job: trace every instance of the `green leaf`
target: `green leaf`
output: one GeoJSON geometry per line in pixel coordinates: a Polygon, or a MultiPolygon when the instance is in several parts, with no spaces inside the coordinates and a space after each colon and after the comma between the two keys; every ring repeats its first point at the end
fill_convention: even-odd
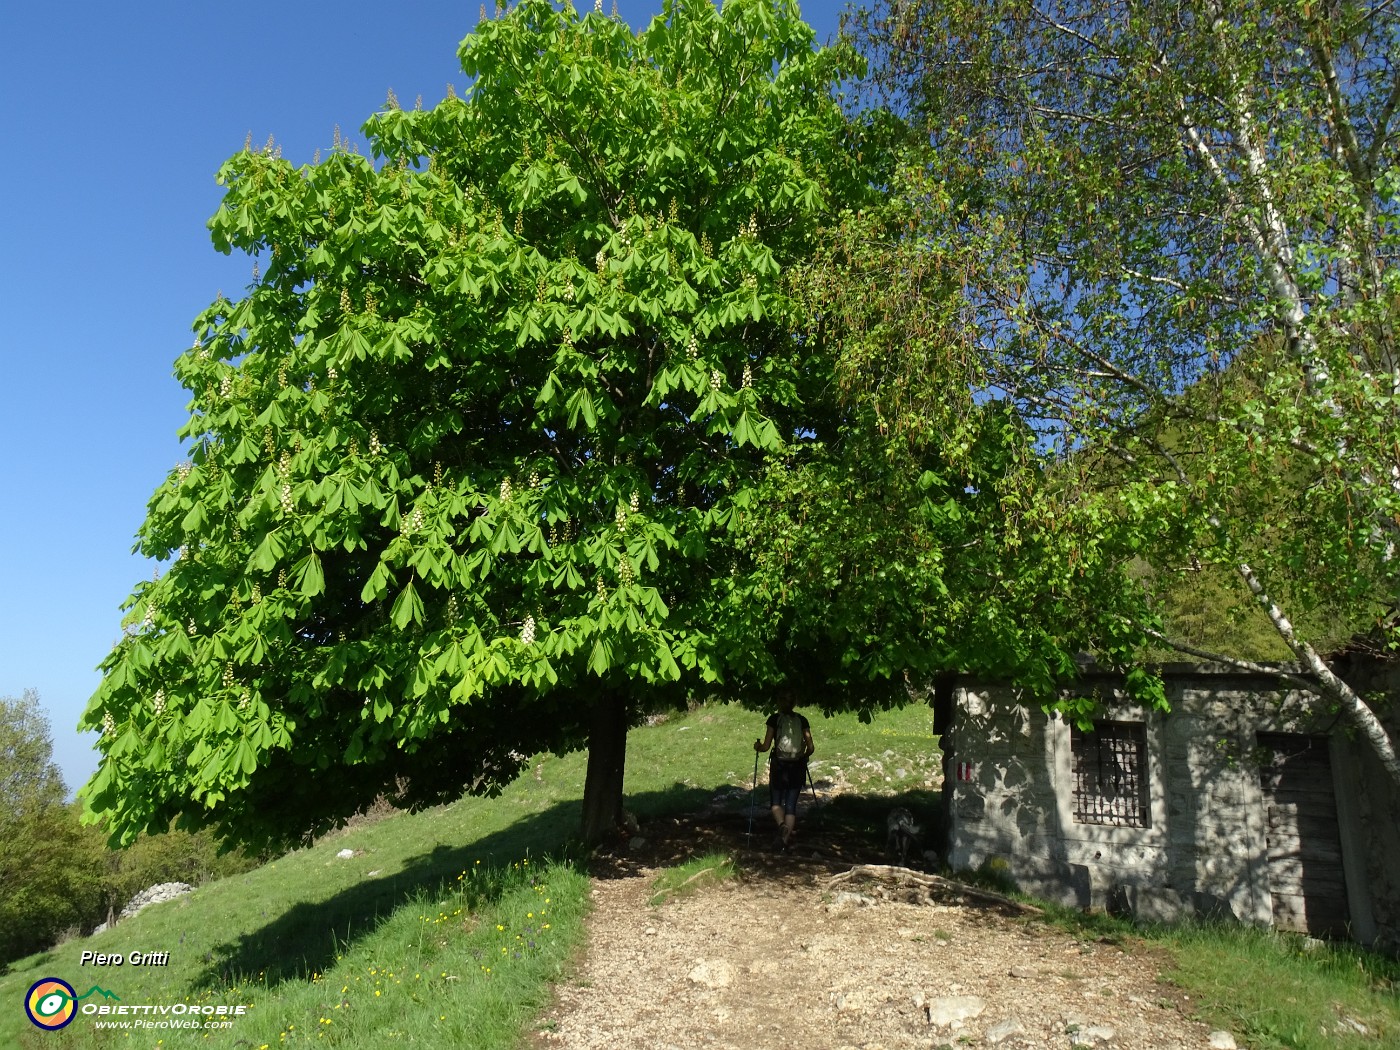
{"type": "Polygon", "coordinates": [[[245,738],[238,746],[237,758],[238,766],[244,775],[250,776],[256,771],[257,765],[255,747],[245,738]]]}
{"type": "Polygon", "coordinates": [[[521,545],[513,526],[509,519],[501,521],[490,541],[489,549],[492,554],[499,554],[505,551],[512,553],[518,553],[521,545]]]}
{"type": "Polygon", "coordinates": [[[744,411],[740,414],[733,427],[732,435],[737,446],[741,447],[746,444],[757,445],[757,435],[750,424],[748,412],[744,411]]]}
{"type": "Polygon", "coordinates": [[[660,676],[667,681],[678,681],[681,677],[681,672],[675,660],[669,645],[662,639],[657,645],[656,654],[660,676]]]}
{"type": "Polygon", "coordinates": [[[275,529],[265,534],[262,540],[249,559],[249,568],[266,573],[275,569],[285,550],[279,529],[275,529]]]}
{"type": "Polygon", "coordinates": [[[322,593],[325,589],[325,584],[321,561],[314,550],[300,560],[293,569],[293,575],[297,582],[299,593],[304,597],[314,597],[322,593]]]}
{"type": "Polygon", "coordinates": [[[205,509],[202,502],[196,501],[182,521],[181,529],[188,537],[197,537],[205,523],[205,509]]]}
{"type": "Polygon", "coordinates": [[[218,704],[217,713],[214,723],[214,730],[221,734],[231,734],[239,728],[238,717],[231,703],[226,700],[218,704]]]}
{"type": "Polygon", "coordinates": [[[596,426],[597,418],[593,399],[591,393],[585,388],[579,388],[568,398],[566,405],[568,426],[572,429],[577,429],[581,419],[586,429],[592,430],[596,426]]]}
{"type": "Polygon", "coordinates": [[[603,677],[611,666],[612,654],[612,649],[610,644],[605,638],[599,637],[595,642],[590,654],[588,665],[589,669],[597,676],[603,677]]]}
{"type": "Polygon", "coordinates": [[[422,602],[417,593],[413,582],[409,581],[394,603],[391,613],[391,618],[393,622],[400,630],[404,629],[411,623],[422,624],[424,612],[422,602]]]}
{"type": "Polygon", "coordinates": [[[380,599],[394,582],[392,574],[387,565],[381,561],[376,567],[362,589],[361,600],[366,603],[371,603],[380,599]]]}

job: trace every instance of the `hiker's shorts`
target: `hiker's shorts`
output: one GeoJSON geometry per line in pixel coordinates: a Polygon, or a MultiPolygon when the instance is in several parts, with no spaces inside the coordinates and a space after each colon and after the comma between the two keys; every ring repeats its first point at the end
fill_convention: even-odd
{"type": "Polygon", "coordinates": [[[806,762],[792,762],[775,759],[770,764],[770,792],[771,806],[776,807],[781,806],[786,814],[794,815],[797,813],[798,801],[806,779],[806,762]]]}

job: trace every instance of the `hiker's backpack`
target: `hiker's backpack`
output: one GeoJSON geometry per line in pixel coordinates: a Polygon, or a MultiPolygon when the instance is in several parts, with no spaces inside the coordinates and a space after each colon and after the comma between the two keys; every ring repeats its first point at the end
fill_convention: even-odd
{"type": "Polygon", "coordinates": [[[805,746],[802,717],[795,713],[779,713],[777,717],[775,751],[777,757],[786,760],[799,760],[805,756],[805,746]]]}

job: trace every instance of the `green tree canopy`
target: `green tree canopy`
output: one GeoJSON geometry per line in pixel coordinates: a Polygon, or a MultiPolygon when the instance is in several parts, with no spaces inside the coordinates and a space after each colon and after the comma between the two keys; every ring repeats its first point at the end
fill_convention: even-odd
{"type": "Polygon", "coordinates": [[[19,820],[44,811],[50,807],[64,802],[66,791],[59,769],[53,761],[52,739],[48,720],[41,707],[37,692],[27,689],[22,698],[0,697],[0,709],[4,716],[0,724],[0,810],[9,818],[19,820]]]}
{"type": "Polygon", "coordinates": [[[718,633],[715,586],[735,569],[734,529],[769,455],[815,439],[833,424],[829,363],[780,276],[812,251],[819,224],[869,194],[856,132],[833,99],[832,85],[859,70],[850,49],[818,50],[790,0],[675,0],[640,34],[611,18],[527,0],[498,21],[484,21],[460,46],[471,90],[422,112],[389,104],[365,126],[373,160],[344,147],[299,169],[271,148],[239,152],[219,172],[228,193],[210,225],[216,247],[254,255],[254,280],[241,300],[219,299],[196,320],[196,342],[175,364],[191,396],[190,455],[153,495],[138,549],[170,566],[131,595],[125,635],[109,656],[83,725],[101,730],[102,762],[84,797],[122,841],[179,816],[251,843],[292,838],[352,812],[382,792],[414,804],[499,788],[533,751],[590,745],[583,831],[596,839],[619,813],[627,726],[645,712],[720,683],[757,642],[718,633]]]}
{"type": "MultiPolygon", "coordinates": [[[[1118,534],[1094,534],[1087,551],[1073,532],[1059,527],[1056,505],[1043,494],[1066,486],[1036,429],[1009,400],[989,390],[977,328],[965,291],[998,256],[1000,232],[958,228],[930,238],[928,213],[950,214],[972,173],[957,158],[939,155],[887,120],[888,143],[904,153],[904,163],[889,173],[889,196],[832,224],[812,258],[787,273],[814,329],[839,348],[834,377],[845,410],[831,437],[771,463],[759,499],[765,513],[745,518],[743,543],[752,560],[734,606],[754,634],[772,638],[764,654],[808,652],[807,673],[825,688],[828,702],[856,708],[908,702],[907,686],[952,670],[1005,678],[1050,699],[1075,672],[1079,655],[1092,652],[1102,663],[1131,670],[1135,635],[1124,622],[1150,614],[1142,592],[1121,569],[1136,553],[1118,534]]],[[[1162,703],[1160,683],[1133,672],[1128,685],[1145,703],[1162,703]]]]}
{"type": "Polygon", "coordinates": [[[67,790],[53,758],[50,725],[36,692],[27,689],[22,698],[0,697],[0,843],[0,883],[6,890],[0,897],[0,968],[13,959],[49,946],[58,934],[88,918],[96,899],[91,860],[81,825],[67,803],[67,790]]]}

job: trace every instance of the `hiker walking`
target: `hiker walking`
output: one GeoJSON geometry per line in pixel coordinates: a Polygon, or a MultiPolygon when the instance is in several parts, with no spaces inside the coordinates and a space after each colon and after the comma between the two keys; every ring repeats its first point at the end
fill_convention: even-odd
{"type": "Polygon", "coordinates": [[[791,845],[795,831],[798,800],[807,779],[807,760],[815,750],[807,717],[793,711],[795,700],[790,690],[780,695],[779,711],[766,720],[766,736],[753,744],[756,752],[771,751],[769,777],[771,810],[778,833],[778,842],[784,850],[791,845]]]}

